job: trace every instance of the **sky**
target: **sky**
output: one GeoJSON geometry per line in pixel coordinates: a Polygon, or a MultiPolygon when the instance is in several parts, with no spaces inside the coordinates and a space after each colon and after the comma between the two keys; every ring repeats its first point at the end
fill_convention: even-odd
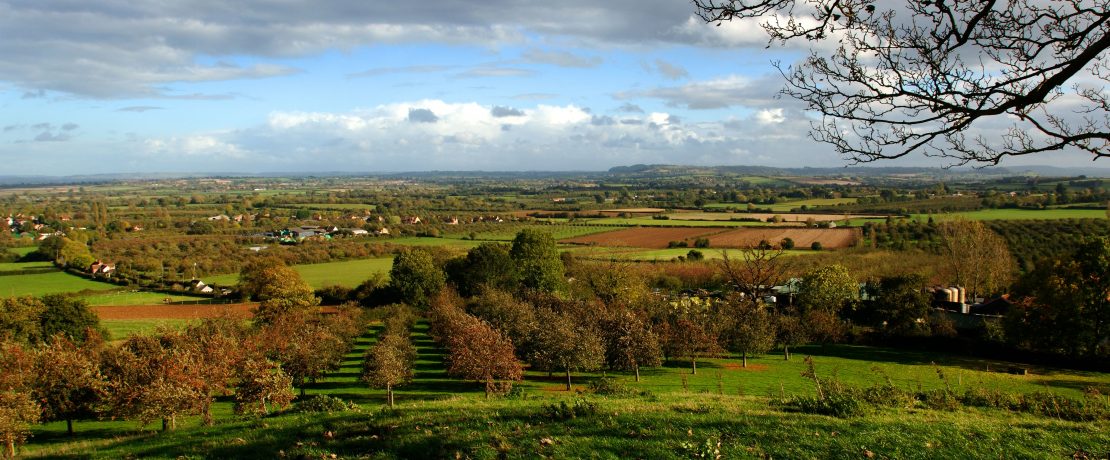
{"type": "MultiPolygon", "coordinates": [[[[830,146],[809,140],[807,132],[813,117],[797,102],[776,96],[783,82],[772,62],[788,65],[807,55],[802,45],[770,46],[758,24],[748,21],[714,26],[703,23],[686,0],[639,0],[526,2],[518,0],[443,0],[416,2],[333,0],[0,0],[0,175],[67,175],[139,172],[233,173],[378,172],[442,170],[603,170],[613,166],[658,163],[700,165],[847,166],[830,146]]],[[[1037,157],[1032,164],[1089,165],[1089,157],[1061,155],[1049,162],[1037,157]]],[[[882,165],[942,165],[922,157],[882,165]]]]}

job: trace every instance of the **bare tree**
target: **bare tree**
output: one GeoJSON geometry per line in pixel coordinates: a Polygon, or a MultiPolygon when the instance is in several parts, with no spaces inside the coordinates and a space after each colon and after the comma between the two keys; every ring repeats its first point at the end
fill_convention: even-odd
{"type": "Polygon", "coordinates": [[[1110,155],[1110,95],[1103,89],[1110,74],[1110,62],[1105,52],[1110,45],[1110,3],[1106,0],[988,0],[980,1],[910,0],[883,2],[872,0],[693,0],[699,17],[711,23],[758,19],[773,43],[800,40],[834,43],[835,50],[821,43],[801,62],[790,67],[775,63],[788,83],[782,93],[797,99],[822,116],[810,133],[816,140],[830,143],[845,157],[858,162],[897,158],[913,153],[948,158],[956,164],[997,163],[1005,157],[1066,149],[1080,149],[1091,153],[1095,159],[1110,155]]]}
{"type": "Polygon", "coordinates": [[[944,255],[948,274],[954,283],[966,287],[972,298],[993,294],[1007,287],[1016,271],[1016,265],[1005,240],[981,222],[961,219],[943,223],[938,228],[941,245],[941,250],[944,255]]]}
{"type": "Polygon", "coordinates": [[[785,253],[784,249],[770,247],[763,244],[753,248],[740,249],[741,259],[731,258],[728,251],[722,251],[722,258],[719,264],[721,273],[734,290],[753,300],[758,301],[773,291],[775,286],[785,281],[789,268],[786,259],[782,258],[785,253]]]}

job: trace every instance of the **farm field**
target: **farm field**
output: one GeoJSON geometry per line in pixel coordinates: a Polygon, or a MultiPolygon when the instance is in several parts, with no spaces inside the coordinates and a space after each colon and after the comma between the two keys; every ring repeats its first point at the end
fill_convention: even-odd
{"type": "Polygon", "coordinates": [[[205,297],[176,294],[168,294],[156,292],[134,291],[114,291],[104,293],[92,294],[82,297],[88,302],[90,306],[95,306],[116,305],[120,306],[135,305],[151,305],[165,303],[167,299],[172,303],[213,303],[213,299],[209,297],[205,297]]]}
{"type": "Polygon", "coordinates": [[[373,211],[378,207],[373,204],[351,203],[299,203],[290,205],[288,207],[325,210],[341,210],[360,211],[364,210],[373,211]]]}
{"type": "MultiPolygon", "coordinates": [[[[374,273],[388,273],[392,265],[392,258],[372,258],[313,264],[296,265],[292,266],[310,286],[317,289],[332,285],[339,285],[352,288],[363,282],[374,273]]],[[[238,282],[238,274],[225,274],[204,277],[205,282],[215,285],[224,286],[235,286],[238,282]]]]}
{"type": "MultiPolygon", "coordinates": [[[[568,251],[580,257],[586,258],[607,260],[608,259],[634,261],[671,261],[681,256],[685,257],[692,249],[701,252],[705,260],[714,260],[723,258],[723,250],[711,248],[678,248],[656,249],[622,248],[618,248],[591,246],[567,247],[568,251]]],[[[801,256],[815,254],[813,250],[805,249],[803,250],[790,250],[783,253],[787,256],[801,256]]]]}
{"type": "MultiPolygon", "coordinates": [[[[802,200],[780,202],[773,204],[752,204],[760,208],[769,208],[776,212],[784,212],[799,208],[802,206],[812,207],[821,206],[834,206],[844,204],[854,204],[858,202],[858,198],[818,198],[802,200]]],[[[704,206],[707,208],[733,208],[742,210],[747,208],[748,203],[711,203],[704,206]]]]}
{"type": "Polygon", "coordinates": [[[727,213],[705,212],[675,212],[667,215],[672,220],[702,220],[727,221],[731,219],[748,218],[766,221],[777,216],[787,223],[804,223],[811,218],[816,222],[840,221],[850,219],[885,218],[886,216],[847,214],[824,214],[802,213],[785,213],[781,214],[767,213],[727,213]]]}
{"type": "Polygon", "coordinates": [[[61,271],[56,272],[8,276],[0,276],[0,296],[22,296],[27,295],[40,296],[50,294],[90,291],[105,291],[119,289],[116,285],[86,279],[61,271]]]}
{"type": "MultiPolygon", "coordinates": [[[[643,227],[731,227],[768,226],[773,224],[765,222],[729,221],[706,221],[669,219],[665,220],[661,219],[654,219],[650,217],[628,218],[623,218],[613,217],[615,218],[579,219],[592,225],[615,226],[634,227],[638,226],[643,227]]],[[[741,214],[735,214],[737,218],[745,217],[741,214]]]]}
{"type": "MultiPolygon", "coordinates": [[[[610,231],[614,227],[576,224],[558,223],[554,224],[528,225],[510,225],[486,231],[474,231],[476,241],[511,241],[522,228],[531,228],[551,234],[554,239],[562,239],[610,231]]],[[[448,238],[460,238],[469,237],[470,232],[460,228],[459,231],[446,233],[448,238]]]]}
{"type": "Polygon", "coordinates": [[[828,249],[846,248],[855,245],[860,238],[862,233],[859,229],[849,228],[823,229],[797,228],[769,228],[765,229],[739,229],[714,235],[709,237],[711,247],[739,248],[746,247],[754,247],[764,240],[774,244],[786,238],[792,239],[798,248],[808,248],[813,242],[820,242],[823,248],[828,249]]]}
{"type": "MultiPolygon", "coordinates": [[[[624,373],[607,373],[632,389],[649,392],[644,395],[606,396],[564,391],[563,377],[527,372],[520,397],[483,399],[481,385],[446,377],[442,353],[428,337],[425,324],[418,324],[412,338],[418,352],[414,382],[396,390],[397,408],[382,407],[384,391],[370,389],[357,380],[363,352],[376,341],[372,333],[360,338],[335,372],[306,388],[308,396],[325,394],[360,404],[356,412],[281,414],[260,419],[231,416],[229,400],[219,400],[214,409],[217,425],[204,428],[197,417],[181,417],[177,431],[159,434],[141,430],[133,421],[78,421],[76,437],[66,436],[64,421],[37,426],[23,454],[30,458],[63,457],[124,458],[221,457],[225,458],[324,457],[388,457],[553,458],[610,457],[621,458],[688,458],[705,443],[725,457],[1000,458],[1066,457],[1080,451],[1096,452],[1110,444],[1110,433],[1098,428],[1098,422],[1074,422],[996,410],[945,411],[928,409],[883,408],[861,417],[842,418],[787,412],[770,405],[770,396],[814,393],[812,382],[800,376],[805,367],[801,356],[812,355],[817,373],[827,379],[834,371],[845,384],[868,385],[889,381],[898,387],[936,390],[951,386],[959,390],[978,387],[1017,392],[1047,391],[1071,398],[1081,397],[1078,387],[1110,385],[1108,375],[1035,367],[1031,376],[1016,376],[986,370],[1007,368],[1011,363],[972,359],[938,353],[917,353],[856,346],[801,347],[790,362],[773,353],[750,361],[748,369],[729,359],[700,360],[698,374],[690,375],[687,361],[644,370],[641,383],[624,373]],[[549,407],[563,403],[573,407],[584,402],[596,408],[572,418],[551,417],[549,407]]],[[[600,374],[574,374],[575,389],[583,389],[600,374]]]]}
{"type": "Polygon", "coordinates": [[[1001,220],[1056,219],[1087,218],[1106,218],[1107,214],[1105,209],[1049,209],[1037,210],[1015,209],[984,209],[986,210],[938,214],[915,214],[911,218],[925,221],[931,216],[934,220],[940,221],[958,218],[973,220],[1001,220]]]}
{"type": "Polygon", "coordinates": [[[808,247],[817,240],[827,249],[851,247],[860,238],[860,229],[759,228],[739,229],[717,228],[652,228],[644,227],[623,229],[609,232],[562,240],[565,243],[611,247],[630,247],[664,249],[673,241],[686,241],[691,248],[695,239],[703,237],[708,238],[711,248],[733,248],[754,247],[764,240],[775,244],[785,238],[792,238],[797,248],[808,247]]]}
{"type": "Polygon", "coordinates": [[[36,246],[27,246],[23,247],[8,248],[8,250],[17,254],[21,257],[36,251],[39,248],[36,246]]]}
{"type": "Polygon", "coordinates": [[[653,228],[628,228],[573,238],[561,239],[562,243],[616,247],[663,248],[667,248],[670,241],[688,241],[692,247],[693,240],[725,231],[727,229],[718,227],[702,228],[690,228],[684,227],[662,228],[657,227],[653,228]]]}
{"type": "Polygon", "coordinates": [[[239,303],[235,304],[168,305],[161,304],[151,305],[107,306],[95,306],[90,308],[102,320],[192,320],[219,316],[226,314],[244,318],[249,317],[251,309],[257,307],[257,303],[239,303]]]}
{"type": "Polygon", "coordinates": [[[29,269],[46,269],[53,268],[54,264],[50,262],[15,262],[11,263],[0,263],[0,272],[9,271],[17,271],[29,269]]]}

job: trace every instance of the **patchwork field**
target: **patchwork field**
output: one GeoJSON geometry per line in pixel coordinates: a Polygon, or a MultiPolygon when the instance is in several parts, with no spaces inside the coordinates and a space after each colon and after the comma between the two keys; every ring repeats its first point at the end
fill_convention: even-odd
{"type": "Polygon", "coordinates": [[[64,272],[57,272],[9,276],[0,276],[0,296],[17,296],[30,295],[39,296],[52,294],[87,291],[103,291],[119,289],[116,285],[86,279],[64,272]]]}
{"type": "Polygon", "coordinates": [[[562,240],[563,243],[617,247],[661,248],[667,248],[670,241],[683,241],[688,240],[691,244],[694,239],[707,236],[727,230],[723,228],[697,228],[676,227],[672,228],[629,228],[562,240]]]}
{"type": "Polygon", "coordinates": [[[739,248],[754,247],[764,240],[775,244],[786,238],[792,239],[797,247],[808,247],[814,242],[820,242],[823,247],[829,249],[851,247],[860,238],[861,230],[852,228],[832,229],[793,228],[777,227],[749,228],[668,228],[655,227],[651,228],[629,228],[609,232],[562,240],[563,243],[610,247],[628,247],[661,249],[668,248],[671,241],[685,241],[691,247],[695,239],[705,237],[709,239],[710,248],[739,248]]]}
{"type": "Polygon", "coordinates": [[[931,217],[940,221],[961,218],[972,220],[1015,220],[1038,219],[1102,218],[1107,218],[1107,213],[1105,209],[987,209],[976,211],[928,215],[924,214],[916,214],[911,217],[923,221],[931,217]]]}
{"type": "Polygon", "coordinates": [[[721,220],[725,221],[744,218],[766,221],[778,215],[784,222],[793,223],[804,223],[810,219],[818,222],[839,221],[849,219],[880,218],[885,218],[885,216],[849,214],[821,214],[799,213],[728,213],[706,212],[678,212],[667,215],[672,220],[721,220]]]}
{"type": "MultiPolygon", "coordinates": [[[[339,285],[352,288],[358,285],[375,273],[388,273],[392,266],[392,257],[382,258],[361,259],[315,264],[296,265],[292,266],[308,284],[317,289],[332,285],[339,285]]],[[[238,282],[238,274],[225,274],[205,277],[204,281],[210,284],[222,286],[235,286],[238,282]]],[[[433,238],[426,238],[430,240],[442,240],[433,238]]]]}

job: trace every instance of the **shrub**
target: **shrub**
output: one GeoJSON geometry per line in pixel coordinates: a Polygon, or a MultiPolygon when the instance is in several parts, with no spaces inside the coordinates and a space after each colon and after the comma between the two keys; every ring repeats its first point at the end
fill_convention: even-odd
{"type": "Polygon", "coordinates": [[[814,241],[811,245],[811,249],[815,251],[819,251],[823,249],[823,248],[822,244],[818,241],[814,241]]]}
{"type": "Polygon", "coordinates": [[[325,395],[317,395],[295,404],[291,411],[295,413],[329,413],[353,411],[357,411],[361,408],[353,403],[345,401],[341,399],[325,395]]]}

